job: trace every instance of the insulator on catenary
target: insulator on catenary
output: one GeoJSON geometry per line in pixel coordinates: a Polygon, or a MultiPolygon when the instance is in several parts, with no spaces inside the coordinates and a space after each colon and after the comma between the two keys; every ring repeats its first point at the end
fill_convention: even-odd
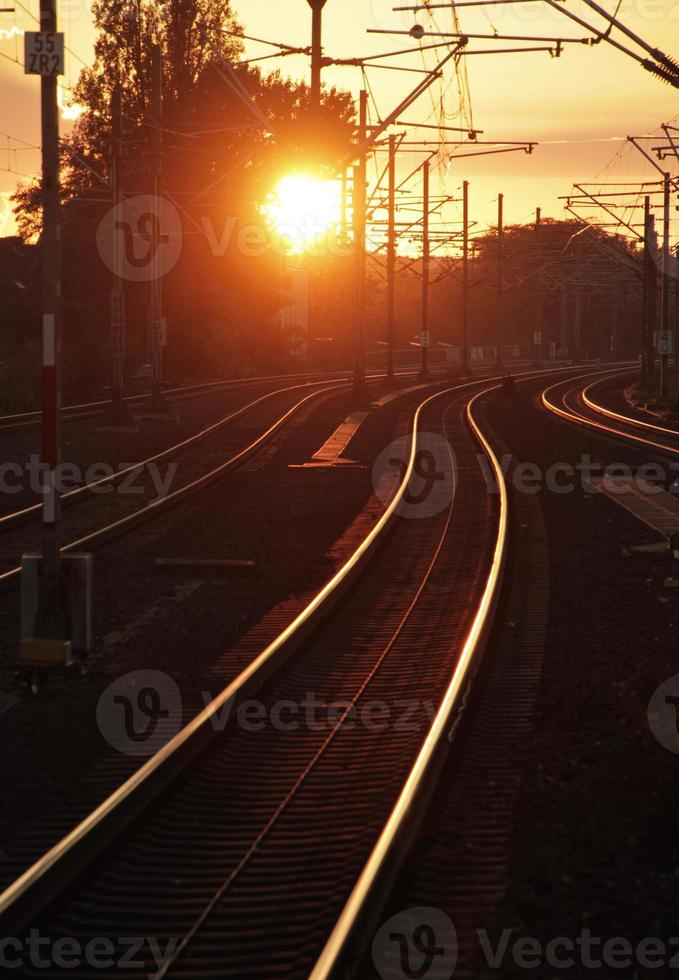
{"type": "Polygon", "coordinates": [[[642,64],[644,68],[674,87],[679,88],[679,66],[675,69],[671,70],[655,63],[649,60],[644,60],[642,64]]]}

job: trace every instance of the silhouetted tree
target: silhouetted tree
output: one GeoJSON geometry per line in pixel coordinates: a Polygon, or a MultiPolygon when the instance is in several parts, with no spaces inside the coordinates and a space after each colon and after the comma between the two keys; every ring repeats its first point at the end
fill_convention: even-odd
{"type": "MultiPolygon", "coordinates": [[[[65,344],[69,352],[71,387],[76,378],[103,380],[108,350],[107,302],[102,302],[110,287],[110,274],[98,257],[95,244],[97,228],[110,207],[111,97],[117,84],[121,91],[124,157],[121,167],[124,194],[150,193],[152,163],[151,46],[159,45],[162,53],[164,102],[162,122],[164,193],[176,206],[183,225],[182,259],[164,283],[171,334],[168,362],[176,375],[217,374],[284,362],[287,350],[276,321],[286,281],[285,259],[272,241],[253,248],[245,229],[263,229],[262,206],[276,180],[294,168],[332,174],[353,139],[354,105],[350,95],[333,89],[324,91],[320,119],[312,118],[308,85],[236,63],[242,51],[241,30],[226,0],[98,0],[93,7],[97,32],[94,64],[83,70],[72,97],[84,110],[63,146],[65,344]]],[[[145,348],[147,288],[131,284],[127,291],[129,350],[141,359],[145,348]]],[[[20,188],[14,197],[19,228],[25,239],[36,238],[40,230],[40,188],[36,183],[20,188]]]]}

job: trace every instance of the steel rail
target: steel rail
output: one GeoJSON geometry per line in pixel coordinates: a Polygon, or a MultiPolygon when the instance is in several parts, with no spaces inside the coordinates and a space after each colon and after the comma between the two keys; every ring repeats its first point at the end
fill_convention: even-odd
{"type": "MultiPolygon", "coordinates": [[[[581,397],[584,404],[592,411],[617,421],[634,426],[670,435],[679,439],[679,429],[662,426],[656,423],[652,423],[621,413],[616,412],[595,401],[588,394],[599,382],[595,381],[582,390],[581,397]]],[[[622,372],[622,376],[628,372],[622,372]]]]}
{"type": "MultiPolygon", "coordinates": [[[[221,391],[253,386],[263,383],[298,379],[303,378],[323,380],[333,380],[333,375],[339,379],[347,372],[318,372],[234,379],[168,389],[163,393],[171,397],[172,403],[221,391]]],[[[91,402],[62,407],[62,421],[76,421],[104,414],[111,404],[110,399],[91,402]]],[[[0,431],[9,431],[39,425],[42,417],[42,409],[30,412],[5,415],[0,415],[0,431]]],[[[124,400],[129,406],[145,402],[150,396],[148,392],[136,395],[127,395],[124,400]]]]}
{"type": "MultiPolygon", "coordinates": [[[[655,441],[595,420],[568,407],[567,402],[568,396],[579,389],[576,385],[561,397],[562,408],[549,398],[556,388],[560,388],[565,382],[561,381],[543,390],[540,395],[540,401],[545,409],[569,422],[592,429],[625,441],[631,441],[647,447],[650,447],[671,455],[679,454],[679,447],[655,441]]],[[[586,374],[577,379],[570,379],[580,381],[593,375],[586,374]]],[[[675,431],[671,432],[676,440],[679,434],[675,431]]]]}
{"type": "MultiPolygon", "coordinates": [[[[383,903],[384,884],[391,879],[404,860],[408,846],[425,813],[435,781],[455,732],[455,722],[461,711],[483,656],[501,594],[508,550],[509,526],[509,500],[501,464],[475,416],[474,408],[481,399],[500,387],[495,385],[474,395],[467,404],[467,421],[485,456],[490,462],[498,489],[500,505],[494,553],[482,596],[449,685],[417,758],[381,834],[366,863],[310,975],[310,980],[339,980],[353,975],[364,950],[356,950],[383,903]]],[[[546,372],[537,371],[521,379],[528,380],[546,372]]]]}
{"type": "MultiPolygon", "coordinates": [[[[413,414],[408,462],[401,481],[384,513],[352,554],[289,625],[231,682],[175,736],[93,811],[9,886],[0,896],[0,924],[6,931],[20,928],[47,904],[146,808],[186,767],[211,740],[219,728],[218,721],[225,707],[259,690],[337,604],[355,581],[382,542],[408,489],[414,472],[422,414],[436,400],[448,394],[483,385],[482,395],[501,379],[497,376],[489,379],[477,379],[447,387],[430,395],[421,402],[413,414]]],[[[474,660],[473,652],[485,638],[496,601],[496,582],[500,578],[506,556],[506,491],[497,459],[492,455],[492,464],[499,481],[503,514],[492,562],[492,578],[487,584],[444,703],[451,713],[462,685],[471,677],[474,660]]],[[[492,451],[475,420],[472,407],[476,401],[474,397],[467,408],[467,419],[484,452],[492,451]]],[[[526,378],[557,372],[553,369],[528,372],[518,376],[526,378]]],[[[429,755],[437,741],[429,733],[423,750],[429,755]]],[[[445,727],[440,711],[436,720],[438,736],[445,727]]],[[[82,539],[69,547],[82,546],[82,539]]],[[[203,476],[197,483],[206,483],[203,476]]]]}
{"type": "MultiPolygon", "coordinates": [[[[349,387],[349,382],[341,383],[337,382],[312,392],[297,402],[252,442],[223,463],[175,491],[146,505],[120,519],[64,545],[61,550],[64,555],[84,546],[100,546],[140,523],[153,519],[158,512],[179,503],[191,494],[208,485],[245,462],[267,442],[295,415],[312,400],[330,392],[341,391],[349,387]]],[[[21,567],[18,566],[0,574],[0,586],[15,582],[21,574],[21,567]]],[[[129,473],[140,469],[145,464],[137,464],[120,474],[113,474],[116,478],[124,472],[129,473]]],[[[90,489],[98,484],[90,484],[74,493],[90,489]]],[[[107,476],[103,482],[110,482],[112,478],[107,476]]],[[[163,458],[169,450],[159,455],[163,458]]],[[[225,424],[223,420],[217,426],[225,424]]],[[[154,457],[155,461],[160,457],[154,457]]]]}
{"type": "Polygon", "coordinates": [[[400,614],[388,639],[380,645],[381,649],[369,669],[363,676],[361,683],[348,700],[346,709],[311,760],[306,766],[292,789],[278,806],[273,815],[255,839],[229,876],[214,893],[183,937],[169,958],[155,975],[153,980],[162,980],[187,950],[220,902],[224,899],[228,889],[258,851],[267,836],[272,830],[276,821],[331,745],[340,731],[351,710],[365,693],[366,689],[405,630],[421,600],[439,559],[452,522],[457,489],[455,474],[455,462],[446,422],[451,405],[443,410],[442,425],[447,441],[448,458],[453,476],[452,492],[445,523],[432,550],[432,555],[404,612],[400,614]]]}
{"type": "Polygon", "coordinates": [[[10,928],[17,928],[22,916],[32,914],[56,896],[78,871],[131,821],[185,766],[211,738],[215,730],[214,722],[226,706],[255,691],[293,651],[313,626],[333,608],[361,570],[389,527],[407,491],[414,472],[421,415],[432,402],[450,392],[470,387],[484,382],[472,381],[461,385],[449,387],[424,399],[414,413],[411,431],[409,458],[403,477],[384,513],[349,558],[290,624],[199,714],[76,827],[0,895],[0,921],[4,929],[6,918],[10,919],[10,928]]]}
{"type": "MultiPolygon", "coordinates": [[[[241,418],[268,400],[289,392],[317,385],[326,385],[325,391],[343,387],[343,382],[310,382],[274,390],[250,402],[214,423],[194,434],[162,451],[126,467],[98,480],[93,481],[61,495],[62,504],[69,506],[85,494],[93,493],[99,488],[109,485],[113,486],[128,476],[142,472],[152,465],[160,463],[177,456],[189,448],[208,438],[216,432],[241,418]]],[[[0,532],[6,529],[22,523],[31,517],[40,513],[42,508],[41,502],[0,517],[0,532]]]]}
{"type": "MultiPolygon", "coordinates": [[[[224,391],[255,386],[269,382],[288,381],[307,379],[311,383],[315,379],[319,382],[324,381],[341,380],[347,377],[349,371],[331,371],[327,372],[303,372],[285,375],[265,376],[219,381],[168,389],[163,393],[171,397],[171,404],[182,401],[224,391]]],[[[110,399],[62,407],[62,422],[78,421],[104,414],[111,404],[110,399]]],[[[17,430],[39,425],[42,417],[42,409],[30,412],[5,415],[0,415],[0,432],[17,430]]],[[[131,405],[142,403],[150,398],[150,394],[146,392],[141,394],[125,396],[124,402],[131,405]]],[[[407,365],[401,365],[396,374],[400,377],[413,373],[407,365]]]]}
{"type": "Polygon", "coordinates": [[[492,560],[480,601],[450,682],[421,749],[385,826],[349,897],[325,946],[310,975],[310,980],[329,980],[334,977],[350,975],[347,959],[354,956],[350,947],[368,918],[374,916],[376,895],[385,879],[401,864],[404,857],[403,843],[412,835],[422,818],[434,783],[451,741],[454,723],[478,668],[494,621],[503,582],[508,546],[509,520],[509,500],[501,465],[474,415],[474,407],[479,400],[500,387],[495,385],[474,395],[467,405],[466,415],[468,424],[492,467],[499,491],[499,511],[496,536],[492,560]]]}

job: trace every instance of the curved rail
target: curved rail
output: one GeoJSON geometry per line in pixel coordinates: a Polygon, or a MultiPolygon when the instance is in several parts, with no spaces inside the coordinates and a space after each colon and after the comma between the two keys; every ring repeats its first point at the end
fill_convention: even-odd
{"type": "MultiPolygon", "coordinates": [[[[417,759],[389,822],[388,837],[380,836],[377,853],[371,859],[371,879],[374,883],[391,856],[394,842],[419,811],[424,790],[435,774],[436,763],[443,760],[453,718],[480,662],[479,654],[488,637],[497,603],[506,558],[507,540],[507,496],[500,465],[475,418],[474,408],[481,394],[496,389],[498,377],[449,386],[425,398],[416,409],[412,422],[409,455],[401,481],[386,510],[359,546],[299,614],[210,704],[78,825],[0,895],[0,913],[5,929],[18,928],[52,899],[113,839],[158,796],[214,737],[223,710],[260,689],[340,601],[381,545],[409,488],[415,467],[423,413],[438,398],[483,384],[483,391],[469,402],[466,419],[483,452],[489,456],[500,490],[500,516],[487,580],[464,642],[461,655],[430,731],[418,753],[417,759]]],[[[343,918],[342,935],[331,951],[333,960],[342,955],[355,918],[343,918]]],[[[359,911],[366,906],[354,898],[353,908],[359,911]]],[[[556,372],[527,372],[525,377],[556,372]]]]}
{"type": "MultiPolygon", "coordinates": [[[[595,381],[582,390],[581,396],[583,403],[591,410],[610,419],[634,426],[653,431],[664,433],[675,437],[679,437],[679,429],[675,428],[671,428],[653,423],[622,413],[616,412],[597,402],[590,396],[589,392],[601,382],[595,381]]],[[[625,371],[619,376],[624,376],[625,371]]]]}
{"type": "MultiPolygon", "coordinates": [[[[673,455],[679,453],[679,447],[665,442],[659,442],[636,434],[619,427],[601,422],[568,406],[568,398],[576,392],[584,394],[592,385],[585,386],[584,392],[581,385],[576,384],[562,395],[558,405],[552,394],[566,383],[561,380],[545,389],[540,396],[541,403],[545,409],[563,419],[577,425],[590,428],[603,434],[627,441],[631,441],[673,455]]],[[[679,438],[679,432],[637,420],[633,421],[625,416],[607,409],[600,410],[590,398],[587,408],[594,412],[630,428],[637,424],[644,428],[671,435],[675,441],[679,438]]],[[[589,373],[572,380],[579,382],[591,378],[593,374],[589,373]]],[[[601,373],[597,373],[601,381],[601,373]]]]}
{"type": "MultiPolygon", "coordinates": [[[[283,394],[311,386],[324,384],[324,382],[306,382],[306,383],[275,390],[257,398],[214,423],[178,443],[107,476],[84,485],[61,495],[62,505],[70,505],[83,496],[107,485],[113,486],[133,474],[138,474],[152,465],[156,465],[179,455],[186,450],[211,436],[216,432],[238,420],[267,401],[283,394]]],[[[21,523],[33,516],[40,513],[42,504],[38,503],[26,507],[20,510],[0,517],[0,531],[21,523]]],[[[334,382],[326,385],[323,391],[329,391],[345,386],[340,382],[334,382]]]]}
{"type": "MultiPolygon", "coordinates": [[[[224,462],[186,485],[107,525],[64,545],[61,553],[68,553],[83,547],[99,546],[138,524],[152,519],[159,511],[167,509],[241,465],[260,449],[295,415],[311,401],[329,392],[342,390],[346,385],[335,383],[316,390],[298,401],[251,443],[224,462]]],[[[183,450],[189,444],[202,440],[215,429],[228,423],[270,396],[265,396],[248,406],[175,447],[132,467],[72,492],[79,494],[103,483],[114,482],[126,473],[138,471],[145,466],[168,457],[179,448],[183,450]]],[[[22,571],[18,566],[0,574],[0,586],[17,581],[22,571]]]]}
{"type": "MultiPolygon", "coordinates": [[[[286,375],[266,376],[220,381],[166,389],[164,393],[172,403],[221,391],[248,387],[268,382],[289,381],[305,378],[310,381],[315,378],[320,381],[346,378],[346,372],[311,372],[286,375]]],[[[77,421],[103,414],[110,408],[111,400],[107,399],[62,407],[62,421],[77,421]]],[[[30,412],[0,415],[0,431],[10,431],[39,425],[42,418],[42,409],[30,412]]],[[[150,398],[149,392],[136,395],[127,395],[123,401],[129,406],[140,405],[150,398]]]]}
{"type": "Polygon", "coordinates": [[[451,740],[451,732],[468,688],[477,669],[491,629],[501,590],[507,554],[509,519],[508,495],[501,465],[474,416],[474,407],[478,400],[497,389],[496,385],[476,394],[467,405],[467,421],[483,452],[490,461],[499,490],[499,512],[496,540],[492,560],[481,599],[452,677],[418,756],[387,822],[310,976],[310,980],[326,980],[339,976],[350,954],[350,944],[363,923],[372,913],[372,900],[384,880],[402,860],[401,845],[422,817],[432,786],[451,740]]]}
{"type": "Polygon", "coordinates": [[[56,896],[67,883],[171,782],[212,738],[218,728],[215,724],[226,706],[233,708],[235,701],[249,695],[261,686],[328,612],[335,607],[380,544],[407,492],[414,472],[422,414],[432,402],[450,392],[478,385],[478,380],[437,391],[422,401],[414,413],[407,466],[397,490],[383,514],[354,552],[291,623],[199,714],[76,827],[12,884],[0,897],[0,919],[5,928],[19,928],[25,917],[33,914],[56,896]]]}

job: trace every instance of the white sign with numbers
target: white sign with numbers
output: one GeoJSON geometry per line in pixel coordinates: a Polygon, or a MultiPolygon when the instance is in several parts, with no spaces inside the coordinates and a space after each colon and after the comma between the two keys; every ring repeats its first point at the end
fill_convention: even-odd
{"type": "Polygon", "coordinates": [[[25,74],[32,74],[46,76],[64,75],[64,34],[53,32],[25,32],[25,74]]]}

